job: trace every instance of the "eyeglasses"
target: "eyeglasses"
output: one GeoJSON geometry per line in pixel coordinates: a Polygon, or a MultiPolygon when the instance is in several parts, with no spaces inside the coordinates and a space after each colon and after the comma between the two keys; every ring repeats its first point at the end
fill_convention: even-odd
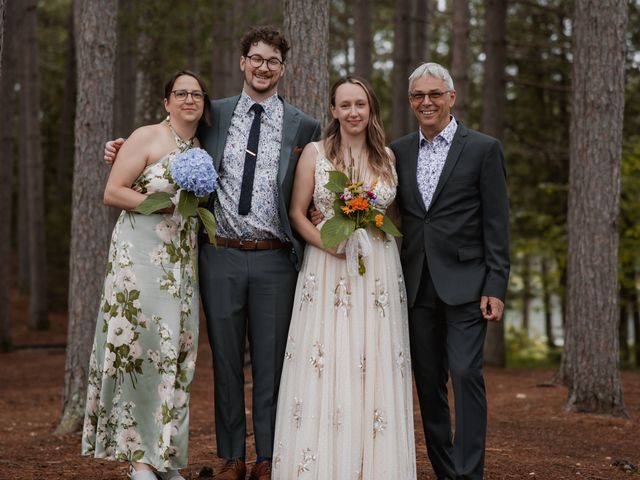
{"type": "Polygon", "coordinates": [[[264,59],[261,55],[256,54],[244,57],[248,59],[250,64],[253,68],[260,68],[265,61],[269,70],[274,71],[280,69],[284,62],[275,57],[272,57],[268,59],[264,59]]]}
{"type": "Polygon", "coordinates": [[[174,96],[177,101],[182,102],[186,101],[187,98],[190,94],[192,99],[195,103],[203,102],[206,92],[198,90],[191,91],[183,90],[175,90],[171,92],[174,96]]]}
{"type": "Polygon", "coordinates": [[[420,103],[424,101],[425,97],[428,97],[431,101],[436,101],[442,98],[443,95],[452,93],[450,89],[446,91],[434,91],[426,93],[422,92],[410,92],[409,97],[412,102],[420,103]]]}

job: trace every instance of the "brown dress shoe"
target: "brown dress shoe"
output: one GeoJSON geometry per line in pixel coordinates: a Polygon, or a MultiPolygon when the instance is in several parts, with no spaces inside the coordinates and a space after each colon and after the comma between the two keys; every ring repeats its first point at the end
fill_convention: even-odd
{"type": "Polygon", "coordinates": [[[271,465],[272,467],[271,461],[266,460],[255,464],[252,469],[250,476],[250,480],[271,480],[271,465]]]}
{"type": "Polygon", "coordinates": [[[214,480],[244,480],[246,475],[246,467],[245,462],[241,459],[232,459],[227,461],[219,472],[219,473],[214,476],[214,480]]]}

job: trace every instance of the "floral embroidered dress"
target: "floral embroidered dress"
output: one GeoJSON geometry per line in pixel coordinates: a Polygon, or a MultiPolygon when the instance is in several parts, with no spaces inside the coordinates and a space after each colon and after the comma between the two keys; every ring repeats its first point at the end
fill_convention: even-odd
{"type": "MultiPolygon", "coordinates": [[[[306,247],[303,265],[298,279],[278,401],[273,460],[273,480],[311,479],[318,480],[412,480],[416,478],[411,373],[406,296],[396,242],[378,230],[369,229],[373,253],[365,259],[367,273],[350,278],[346,270],[346,262],[310,245],[306,247]]],[[[327,219],[333,215],[334,194],[323,187],[328,181],[328,171],[336,168],[319,152],[315,167],[314,203],[327,219]]],[[[384,210],[394,200],[395,186],[379,182],[375,190],[378,198],[377,208],[384,210]]]]}
{"type": "MultiPolygon", "coordinates": [[[[143,215],[123,210],[113,230],[102,296],[89,368],[87,401],[82,441],[82,454],[114,460],[137,461],[151,465],[159,471],[176,470],[187,465],[190,387],[194,374],[197,349],[199,304],[196,271],[196,238],[198,222],[195,218],[184,219],[178,214],[161,214],[143,215]]],[[[143,193],[164,192],[175,193],[178,188],[169,175],[169,162],[193,145],[176,138],[178,148],[144,170],[131,188],[143,193]]]]}

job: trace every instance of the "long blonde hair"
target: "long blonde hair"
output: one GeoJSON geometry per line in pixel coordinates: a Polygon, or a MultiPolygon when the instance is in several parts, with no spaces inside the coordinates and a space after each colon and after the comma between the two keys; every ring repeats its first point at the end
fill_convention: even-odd
{"type": "MultiPolygon", "coordinates": [[[[330,104],[334,109],[336,105],[336,91],[342,85],[348,83],[362,87],[366,94],[370,109],[369,120],[366,131],[366,150],[368,157],[368,162],[375,175],[390,183],[394,183],[393,167],[391,158],[385,147],[385,139],[380,112],[380,107],[378,99],[368,82],[364,78],[353,76],[339,78],[332,86],[330,93],[330,104]]],[[[346,171],[347,163],[341,148],[342,141],[339,121],[335,118],[325,127],[324,138],[326,156],[339,170],[346,171]]]]}

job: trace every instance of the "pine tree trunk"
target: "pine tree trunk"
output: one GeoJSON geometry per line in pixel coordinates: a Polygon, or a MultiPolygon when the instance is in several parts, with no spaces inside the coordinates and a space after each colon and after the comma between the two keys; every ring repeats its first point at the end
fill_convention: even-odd
{"type": "Polygon", "coordinates": [[[618,307],[618,239],[617,222],[619,212],[621,151],[625,84],[624,73],[628,2],[624,0],[575,0],[573,30],[572,113],[570,121],[570,164],[568,214],[567,311],[562,371],[569,387],[567,410],[626,415],[619,376],[618,307]]]}
{"type": "Polygon", "coordinates": [[[355,59],[355,68],[354,73],[366,79],[371,82],[372,66],[372,43],[373,41],[371,27],[371,0],[353,0],[354,33],[355,59]]]}
{"type": "Polygon", "coordinates": [[[452,41],[452,54],[451,73],[455,82],[456,98],[456,102],[453,111],[454,116],[463,123],[468,123],[469,119],[469,102],[470,80],[469,74],[470,64],[470,17],[469,0],[453,0],[452,9],[453,22],[452,41]]]}
{"type": "Polygon", "coordinates": [[[58,130],[58,149],[56,159],[56,190],[55,188],[56,201],[61,202],[69,202],[70,198],[70,189],[69,180],[72,176],[73,154],[73,124],[75,112],[76,82],[75,83],[76,71],[76,61],[75,42],[73,24],[73,0],[69,8],[67,58],[66,61],[66,77],[62,102],[62,108],[58,130]]]}
{"type": "Polygon", "coordinates": [[[25,164],[28,173],[26,181],[26,196],[28,215],[28,230],[27,234],[29,263],[29,304],[28,325],[30,329],[41,330],[48,328],[47,309],[48,305],[47,284],[47,270],[44,201],[44,171],[41,151],[40,120],[40,87],[38,67],[37,20],[37,0],[25,0],[23,4],[24,9],[22,27],[22,89],[20,94],[22,115],[21,133],[24,137],[25,157],[20,160],[25,164]]]}
{"type": "Polygon", "coordinates": [[[328,55],[329,33],[329,0],[283,0],[284,20],[284,31],[292,47],[287,58],[287,73],[284,78],[284,87],[282,93],[285,100],[301,109],[324,124],[328,109],[327,102],[329,90],[329,60],[328,55]]]}
{"type": "Polygon", "coordinates": [[[393,67],[392,78],[394,87],[392,91],[392,123],[391,127],[392,135],[392,139],[398,138],[409,133],[410,128],[410,124],[408,120],[408,113],[412,113],[408,102],[408,77],[411,73],[410,69],[411,53],[411,8],[412,4],[411,0],[397,0],[395,3],[393,56],[393,67]]]}
{"type": "Polygon", "coordinates": [[[638,291],[636,287],[631,290],[630,301],[630,311],[632,316],[634,335],[635,368],[640,368],[640,305],[638,295],[638,291]]]}
{"type": "Polygon", "coordinates": [[[132,23],[134,0],[118,0],[119,13],[118,18],[115,87],[114,120],[113,137],[126,137],[130,135],[134,128],[137,80],[136,71],[136,56],[137,30],[132,23]]]}
{"type": "Polygon", "coordinates": [[[541,274],[542,280],[543,302],[545,333],[547,341],[547,346],[551,349],[555,349],[555,341],[553,329],[552,316],[551,291],[548,260],[543,257],[541,261],[541,274]]]}
{"type": "Polygon", "coordinates": [[[14,32],[15,16],[11,14],[14,10],[15,2],[10,2],[8,6],[5,0],[0,0],[0,89],[6,97],[6,102],[3,111],[3,120],[0,124],[0,177],[0,320],[0,352],[10,350],[12,345],[11,332],[11,264],[12,188],[14,157],[13,153],[14,143],[14,99],[13,86],[15,77],[14,32]]]}
{"type": "MultiPolygon", "coordinates": [[[[504,72],[506,64],[506,20],[507,0],[486,0],[485,5],[485,47],[486,57],[484,71],[482,126],[483,132],[502,141],[504,134],[505,102],[505,89],[504,72]]],[[[485,362],[489,365],[502,367],[506,365],[504,330],[505,318],[500,322],[489,322],[485,346],[485,362]]]]}
{"type": "Polygon", "coordinates": [[[532,296],[531,289],[531,257],[526,253],[523,259],[522,279],[523,283],[522,294],[522,329],[528,336],[530,329],[530,308],[532,296]]]}
{"type": "Polygon", "coordinates": [[[628,306],[629,294],[629,290],[623,287],[620,293],[620,301],[618,331],[620,355],[620,362],[621,368],[629,368],[631,364],[631,353],[629,347],[629,310],[628,306]]]}
{"type": "Polygon", "coordinates": [[[112,136],[114,94],[114,79],[117,21],[117,0],[76,0],[76,15],[78,88],[75,127],[75,147],[70,260],[69,318],[63,411],[56,433],[66,433],[78,430],[82,426],[87,382],[87,372],[94,333],[110,234],[108,213],[102,200],[108,169],[102,162],[103,143],[112,136]]]}
{"type": "Polygon", "coordinates": [[[214,16],[212,32],[213,38],[212,63],[212,80],[209,87],[212,93],[211,98],[222,98],[238,94],[242,87],[243,78],[239,65],[241,55],[240,36],[244,33],[240,27],[241,18],[246,2],[245,0],[241,1],[226,0],[222,2],[224,6],[219,15],[214,16]]]}

